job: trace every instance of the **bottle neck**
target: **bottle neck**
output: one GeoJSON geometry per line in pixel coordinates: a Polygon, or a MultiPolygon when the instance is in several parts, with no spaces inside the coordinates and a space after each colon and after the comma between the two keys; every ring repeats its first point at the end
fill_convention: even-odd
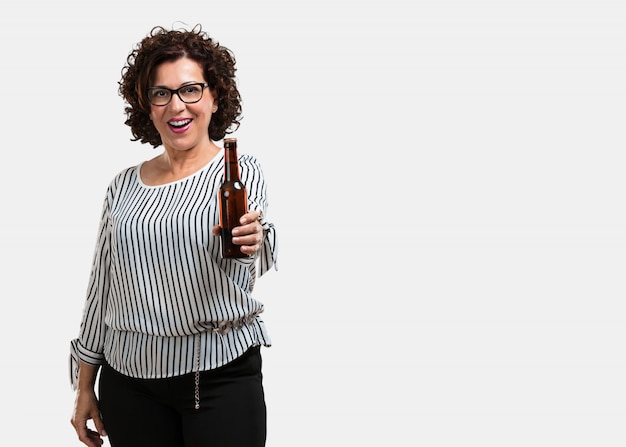
{"type": "Polygon", "coordinates": [[[239,180],[239,168],[238,161],[236,145],[225,145],[224,150],[225,150],[224,157],[225,168],[224,171],[224,181],[229,182],[239,180]]]}

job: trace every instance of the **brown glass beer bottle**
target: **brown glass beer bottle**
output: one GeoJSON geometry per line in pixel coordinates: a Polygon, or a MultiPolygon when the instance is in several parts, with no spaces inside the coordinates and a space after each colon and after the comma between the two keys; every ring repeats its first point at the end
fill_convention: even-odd
{"type": "Polygon", "coordinates": [[[232,239],[232,229],[240,224],[239,220],[248,210],[246,189],[240,179],[238,158],[237,153],[237,138],[226,138],[224,141],[224,177],[219,192],[219,215],[221,230],[222,255],[226,258],[243,258],[248,256],[241,252],[239,245],[233,244],[232,239]]]}

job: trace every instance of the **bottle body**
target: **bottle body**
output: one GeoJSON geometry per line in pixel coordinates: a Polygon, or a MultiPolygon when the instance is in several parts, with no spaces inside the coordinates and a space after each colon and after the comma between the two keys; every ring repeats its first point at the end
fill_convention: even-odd
{"type": "Polygon", "coordinates": [[[222,255],[226,258],[244,258],[248,256],[241,252],[239,245],[233,244],[232,239],[232,229],[240,224],[239,220],[248,210],[246,189],[240,179],[239,172],[239,166],[237,152],[237,140],[234,138],[228,138],[224,140],[224,178],[219,191],[219,215],[221,231],[221,237],[222,255]]]}

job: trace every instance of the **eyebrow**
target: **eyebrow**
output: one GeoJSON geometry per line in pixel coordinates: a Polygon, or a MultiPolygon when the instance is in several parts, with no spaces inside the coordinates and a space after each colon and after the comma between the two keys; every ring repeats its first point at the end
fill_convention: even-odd
{"type": "MultiPolygon", "coordinates": [[[[195,84],[205,84],[205,82],[203,81],[187,81],[183,83],[179,85],[180,86],[171,90],[174,90],[183,87],[186,85],[195,84]]],[[[168,89],[170,88],[164,85],[153,85],[155,86],[150,86],[147,88],[163,88],[168,89]]]]}

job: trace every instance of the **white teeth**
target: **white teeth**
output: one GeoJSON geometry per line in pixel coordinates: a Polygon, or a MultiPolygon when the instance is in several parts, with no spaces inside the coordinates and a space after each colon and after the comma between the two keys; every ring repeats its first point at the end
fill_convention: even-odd
{"type": "Polygon", "coordinates": [[[191,122],[191,120],[189,119],[184,119],[186,120],[174,121],[170,121],[169,124],[176,127],[180,127],[185,125],[191,122]]]}

